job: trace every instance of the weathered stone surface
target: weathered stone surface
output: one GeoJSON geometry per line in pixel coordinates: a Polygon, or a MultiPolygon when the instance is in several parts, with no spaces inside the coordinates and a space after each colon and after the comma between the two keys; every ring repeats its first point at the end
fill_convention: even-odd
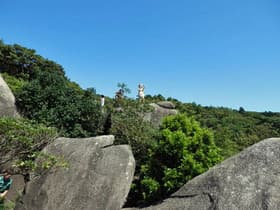
{"type": "Polygon", "coordinates": [[[7,194],[7,200],[9,200],[13,202],[14,202],[21,196],[24,189],[25,184],[24,177],[25,176],[19,175],[12,175],[11,177],[13,181],[11,186],[7,194]]]}
{"type": "Polygon", "coordinates": [[[144,119],[145,120],[150,122],[156,127],[158,127],[160,125],[163,118],[169,115],[175,115],[179,112],[176,109],[164,108],[155,103],[151,103],[150,106],[151,106],[155,109],[153,111],[145,114],[144,119]]]}
{"type": "Polygon", "coordinates": [[[263,141],[250,147],[237,155],[229,159],[214,167],[207,172],[197,177],[190,181],[183,187],[169,198],[163,201],[161,204],[142,209],[143,210],[196,210],[276,210],[280,209],[280,138],[272,138],[263,141]]]}
{"type": "Polygon", "coordinates": [[[163,108],[171,109],[175,109],[175,106],[172,102],[168,101],[163,101],[159,102],[156,104],[163,108]]]}
{"type": "Polygon", "coordinates": [[[13,94],[8,86],[0,74],[0,117],[5,117],[3,116],[12,117],[19,117],[19,115],[16,110],[15,102],[15,98],[13,94]]]}
{"type": "Polygon", "coordinates": [[[26,188],[26,193],[21,202],[17,203],[16,210],[75,210],[79,209],[84,210],[116,210],[121,208],[129,191],[134,172],[135,162],[130,147],[126,145],[112,146],[114,138],[113,136],[102,136],[102,137],[79,139],[60,138],[46,148],[45,151],[58,155],[62,155],[70,164],[69,169],[63,168],[52,169],[47,173],[39,177],[33,179],[28,184],[26,188]]]}

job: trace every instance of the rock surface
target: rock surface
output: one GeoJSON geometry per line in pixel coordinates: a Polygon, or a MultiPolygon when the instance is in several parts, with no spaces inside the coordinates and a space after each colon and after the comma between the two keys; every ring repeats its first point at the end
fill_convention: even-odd
{"type": "Polygon", "coordinates": [[[0,74],[0,117],[5,117],[3,116],[10,117],[19,117],[19,115],[16,110],[15,102],[15,98],[13,94],[8,86],[0,74]]]}
{"type": "Polygon", "coordinates": [[[175,107],[171,102],[165,101],[167,102],[163,101],[165,102],[158,102],[157,104],[153,103],[149,104],[155,109],[152,112],[146,113],[145,117],[144,115],[144,120],[151,122],[155,127],[159,127],[163,118],[169,115],[175,115],[179,112],[175,109],[171,108],[165,108],[168,107],[175,107]]]}
{"type": "Polygon", "coordinates": [[[163,101],[159,102],[156,104],[163,108],[171,109],[175,109],[175,106],[172,102],[168,101],[163,101]]]}
{"type": "Polygon", "coordinates": [[[20,175],[12,175],[11,177],[13,181],[11,186],[7,194],[7,200],[9,200],[13,202],[17,202],[15,201],[22,195],[24,188],[25,185],[24,176],[20,175]]]}
{"type": "Polygon", "coordinates": [[[121,208],[125,201],[127,195],[130,189],[130,185],[134,174],[135,162],[130,147],[126,145],[112,146],[114,140],[114,136],[99,136],[101,137],[78,139],[59,138],[47,147],[44,151],[63,156],[65,160],[69,161],[70,168],[55,168],[40,176],[31,180],[26,187],[26,193],[21,201],[17,203],[15,210],[81,210],[116,210],[121,208]]]}
{"type": "Polygon", "coordinates": [[[161,204],[141,209],[144,210],[276,210],[280,209],[280,138],[271,138],[263,141],[252,146],[233,157],[226,160],[220,164],[214,167],[207,172],[197,177],[190,181],[168,199],[164,200],[161,204]]]}

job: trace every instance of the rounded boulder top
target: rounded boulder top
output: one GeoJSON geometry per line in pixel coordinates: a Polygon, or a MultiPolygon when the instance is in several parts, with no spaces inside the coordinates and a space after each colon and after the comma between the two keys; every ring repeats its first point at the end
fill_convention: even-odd
{"type": "Polygon", "coordinates": [[[175,109],[175,106],[172,102],[168,101],[163,101],[159,102],[156,104],[163,108],[171,109],[175,109]]]}

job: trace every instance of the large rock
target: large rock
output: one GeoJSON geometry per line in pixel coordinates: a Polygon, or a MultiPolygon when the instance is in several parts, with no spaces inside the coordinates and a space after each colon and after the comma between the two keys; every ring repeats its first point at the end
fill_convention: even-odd
{"type": "Polygon", "coordinates": [[[61,155],[68,161],[70,165],[69,169],[63,168],[59,168],[51,169],[49,172],[31,180],[26,187],[26,193],[23,197],[22,201],[17,203],[16,210],[98,210],[116,210],[121,208],[125,201],[127,195],[130,189],[130,185],[134,174],[135,162],[130,147],[126,145],[112,146],[114,138],[113,136],[100,136],[102,137],[79,139],[58,138],[44,150],[56,155],[61,155]]]}
{"type": "Polygon", "coordinates": [[[163,101],[159,102],[156,104],[163,108],[171,109],[175,109],[175,106],[172,102],[168,101],[163,101]]]}
{"type": "Polygon", "coordinates": [[[152,103],[149,105],[153,107],[153,111],[150,112],[145,114],[144,119],[145,120],[151,122],[155,127],[159,127],[161,123],[163,118],[170,115],[175,115],[179,112],[177,110],[172,107],[176,107],[170,102],[158,102],[157,104],[153,103],[152,103]]]}
{"type": "Polygon", "coordinates": [[[9,200],[15,203],[17,200],[22,194],[24,189],[25,183],[24,176],[18,174],[16,175],[12,175],[11,177],[13,181],[11,186],[7,194],[7,200],[9,200]]]}
{"type": "Polygon", "coordinates": [[[19,115],[16,110],[15,102],[15,98],[13,94],[8,86],[0,74],[0,117],[5,117],[3,116],[12,117],[19,117],[19,115]]]}
{"type": "Polygon", "coordinates": [[[272,138],[263,141],[250,147],[232,158],[226,160],[205,173],[197,177],[190,181],[182,188],[160,204],[143,209],[148,210],[232,210],[280,210],[280,204],[280,138],[272,138]]]}

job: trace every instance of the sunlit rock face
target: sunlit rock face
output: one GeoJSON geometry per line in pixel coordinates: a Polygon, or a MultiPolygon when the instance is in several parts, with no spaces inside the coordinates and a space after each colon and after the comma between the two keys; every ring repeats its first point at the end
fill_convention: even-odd
{"type": "Polygon", "coordinates": [[[163,118],[170,115],[175,115],[179,112],[175,109],[175,105],[172,103],[168,101],[163,101],[161,102],[155,103],[151,103],[150,106],[154,109],[150,112],[145,114],[144,119],[145,120],[151,122],[155,127],[159,127],[161,123],[163,118]]]}
{"type": "Polygon", "coordinates": [[[19,117],[19,116],[16,110],[15,102],[15,98],[12,92],[0,74],[0,117],[5,117],[3,116],[10,117],[19,117]]]}
{"type": "Polygon", "coordinates": [[[15,210],[22,210],[85,210],[116,210],[121,209],[128,194],[133,177],[135,166],[135,161],[130,148],[128,145],[113,145],[114,136],[109,135],[90,138],[78,138],[74,139],[66,138],[59,138],[45,148],[44,151],[53,154],[62,156],[65,160],[69,162],[69,168],[58,167],[54,168],[40,176],[34,178],[27,184],[25,193],[23,197],[17,204],[15,210]]]}
{"type": "Polygon", "coordinates": [[[220,164],[214,167],[205,173],[191,180],[175,193],[161,203],[160,204],[141,209],[142,210],[226,210],[248,210],[263,209],[276,210],[280,209],[280,178],[279,174],[280,168],[280,138],[270,138],[262,141],[250,147],[238,154],[226,160],[220,164]]]}

